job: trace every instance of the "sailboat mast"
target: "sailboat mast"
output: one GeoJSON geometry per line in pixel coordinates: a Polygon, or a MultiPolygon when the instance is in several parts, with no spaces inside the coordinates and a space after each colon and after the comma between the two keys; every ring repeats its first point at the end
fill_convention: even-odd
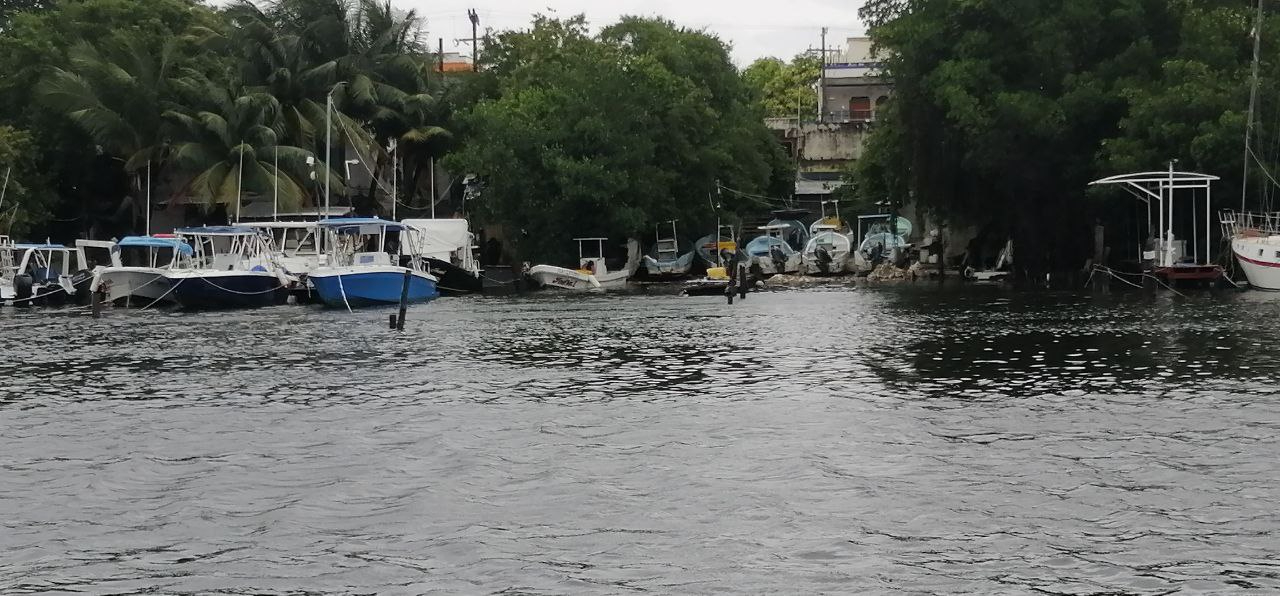
{"type": "Polygon", "coordinates": [[[1254,38],[1250,99],[1247,118],[1244,153],[1244,168],[1241,191],[1241,212],[1245,212],[1246,206],[1249,168],[1253,153],[1251,146],[1259,84],[1259,70],[1261,47],[1262,28],[1264,17],[1264,0],[1258,0],[1257,13],[1253,34],[1254,38]]]}

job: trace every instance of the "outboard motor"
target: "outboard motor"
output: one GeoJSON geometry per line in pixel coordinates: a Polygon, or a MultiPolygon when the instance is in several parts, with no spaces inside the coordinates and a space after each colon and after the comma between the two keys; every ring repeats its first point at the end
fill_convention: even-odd
{"type": "Polygon", "coordinates": [[[774,266],[774,270],[776,274],[780,274],[785,273],[787,256],[780,247],[775,245],[770,248],[770,256],[774,266]]]}
{"type": "Polygon", "coordinates": [[[828,249],[825,247],[820,246],[815,249],[815,255],[819,271],[823,273],[830,273],[830,267],[833,259],[828,249]]]}
{"type": "Polygon", "coordinates": [[[32,276],[25,274],[19,274],[14,279],[15,298],[14,304],[18,306],[30,306],[32,302],[31,298],[34,296],[34,282],[32,276]]]}

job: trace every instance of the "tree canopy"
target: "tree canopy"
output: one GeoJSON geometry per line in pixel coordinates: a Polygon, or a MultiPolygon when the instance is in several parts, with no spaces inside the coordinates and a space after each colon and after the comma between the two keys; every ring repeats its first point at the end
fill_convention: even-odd
{"type": "MultiPolygon", "coordinates": [[[[1084,190],[1091,179],[1132,170],[1158,170],[1176,158],[1182,167],[1224,176],[1218,197],[1228,197],[1238,185],[1251,53],[1251,9],[1244,3],[1209,0],[1089,0],[1030,3],[953,0],[872,0],[862,9],[873,39],[887,56],[886,70],[896,86],[893,96],[870,138],[865,157],[858,164],[857,191],[901,205],[913,200],[949,221],[979,225],[1016,240],[1023,268],[1041,271],[1077,268],[1088,250],[1087,224],[1116,211],[1119,200],[1089,201],[1084,190]]],[[[1269,25],[1266,46],[1274,48],[1277,30],[1269,25]]],[[[1275,73],[1274,60],[1268,60],[1267,72],[1275,73]]]]}
{"type": "Polygon", "coordinates": [[[801,54],[794,57],[790,63],[777,58],[762,58],[755,61],[742,72],[744,80],[759,93],[761,102],[767,115],[772,117],[813,117],[817,111],[817,85],[820,77],[821,61],[817,55],[801,54]]]}
{"type": "MultiPolygon", "coordinates": [[[[567,19],[537,17],[530,29],[499,34],[486,49],[486,81],[476,82],[489,93],[460,116],[467,141],[446,162],[453,171],[477,173],[483,188],[476,208],[483,217],[509,226],[524,258],[567,256],[574,235],[637,236],[663,220],[680,219],[685,229],[699,231],[714,222],[717,183],[751,193],[782,192],[788,179],[782,149],[763,125],[762,114],[720,40],[705,33],[681,28],[663,20],[628,17],[592,36],[581,16],[567,19]]],[[[742,205],[726,196],[726,212],[742,205]]]]}

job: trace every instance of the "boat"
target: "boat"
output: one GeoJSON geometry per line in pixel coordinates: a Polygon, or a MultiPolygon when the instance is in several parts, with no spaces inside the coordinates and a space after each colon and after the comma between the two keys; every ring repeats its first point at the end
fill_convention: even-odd
{"type": "Polygon", "coordinates": [[[322,235],[316,221],[267,221],[243,222],[237,225],[257,230],[269,237],[271,250],[276,256],[275,261],[291,275],[304,279],[312,270],[325,264],[326,255],[321,241],[322,235]]]}
{"type": "Polygon", "coordinates": [[[394,262],[388,244],[391,239],[401,244],[415,241],[405,238],[416,234],[416,228],[397,222],[375,218],[339,218],[319,221],[319,225],[325,236],[323,242],[328,248],[327,264],[311,271],[309,278],[318,297],[326,306],[352,308],[400,303],[403,294],[408,303],[426,302],[438,297],[437,278],[430,274],[422,258],[412,254],[405,266],[394,262]]]}
{"type": "Polygon", "coordinates": [[[787,241],[788,236],[794,235],[794,222],[782,222],[776,220],[759,228],[766,233],[754,239],[746,245],[745,251],[751,268],[764,277],[778,274],[790,274],[799,272],[802,260],[801,254],[787,241]]]}
{"type": "Polygon", "coordinates": [[[643,268],[647,278],[655,280],[666,280],[683,278],[689,274],[695,260],[695,251],[691,251],[681,254],[679,248],[676,229],[676,220],[670,220],[671,231],[670,236],[664,238],[660,226],[655,227],[655,246],[653,255],[644,255],[642,259],[643,268]]]}
{"type": "Polygon", "coordinates": [[[277,263],[266,238],[255,229],[242,226],[208,226],[175,230],[177,239],[189,245],[193,251],[190,267],[166,269],[163,275],[170,285],[170,295],[180,308],[191,310],[208,309],[248,308],[284,304],[288,299],[290,287],[297,282],[277,263]]]}
{"type": "Polygon", "coordinates": [[[828,224],[820,224],[815,226],[814,232],[802,253],[802,262],[805,273],[809,275],[839,275],[852,272],[852,241],[848,234],[842,232],[838,227],[828,224]]]}
{"type": "Polygon", "coordinates": [[[77,262],[76,270],[72,277],[72,282],[75,289],[75,297],[77,304],[84,305],[89,304],[91,292],[90,288],[93,282],[95,270],[99,267],[114,266],[119,266],[118,254],[114,251],[117,243],[113,240],[95,240],[79,239],[74,242],[77,262]]]}
{"type": "Polygon", "coordinates": [[[852,271],[852,255],[853,241],[844,223],[840,218],[838,208],[838,201],[821,201],[822,216],[810,226],[810,237],[802,252],[802,270],[809,275],[839,275],[852,271]],[[826,209],[828,204],[833,205],[834,215],[827,216],[826,209]]]}
{"type": "Polygon", "coordinates": [[[190,245],[172,236],[129,236],[114,244],[110,259],[111,265],[94,267],[88,291],[101,293],[104,301],[131,306],[136,305],[147,306],[160,302],[173,302],[171,286],[164,273],[175,268],[190,268],[194,252],[190,245]]]}
{"type": "Polygon", "coordinates": [[[538,284],[542,286],[578,291],[592,291],[624,288],[628,278],[636,271],[638,263],[638,242],[633,240],[628,242],[628,264],[620,271],[608,271],[604,256],[604,243],[608,238],[575,238],[579,245],[579,269],[570,269],[549,265],[536,265],[529,269],[528,276],[538,284]],[[591,250],[593,243],[595,250],[591,250]]]}
{"type": "Polygon", "coordinates": [[[400,241],[400,258],[403,264],[415,256],[420,257],[430,273],[438,279],[437,288],[443,296],[453,296],[484,292],[483,272],[475,256],[474,235],[470,232],[468,220],[460,218],[447,219],[405,219],[400,222],[417,230],[400,241]]]}
{"type": "MultiPolygon", "coordinates": [[[[1175,171],[1172,160],[1165,171],[1140,172],[1113,176],[1093,181],[1090,186],[1120,186],[1147,207],[1147,222],[1139,227],[1149,239],[1138,254],[1139,276],[1153,277],[1166,285],[1213,284],[1222,278],[1225,272],[1214,260],[1210,222],[1212,185],[1219,177],[1200,173],[1175,171]],[[1179,204],[1192,215],[1179,217],[1179,204]]],[[[1251,250],[1239,246],[1241,238],[1232,241],[1238,259],[1242,250],[1251,250]]],[[[1250,262],[1247,255],[1242,264],[1250,262]]],[[[1102,266],[1104,273],[1112,271],[1102,266]]]]}
{"type": "Polygon", "coordinates": [[[40,244],[15,243],[7,236],[0,235],[0,302],[21,306],[62,304],[75,295],[75,288],[72,278],[72,267],[76,251],[63,245],[50,243],[40,244]]]}
{"type": "Polygon", "coordinates": [[[716,232],[703,237],[697,241],[694,248],[699,260],[708,268],[720,266],[728,260],[730,256],[737,252],[738,248],[734,233],[733,225],[722,225],[718,224],[716,232]]]}

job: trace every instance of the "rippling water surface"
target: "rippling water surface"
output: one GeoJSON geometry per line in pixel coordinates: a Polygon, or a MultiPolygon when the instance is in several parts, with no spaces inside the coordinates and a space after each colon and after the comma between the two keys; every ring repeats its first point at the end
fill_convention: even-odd
{"type": "Polygon", "coordinates": [[[301,307],[190,315],[115,310],[96,321],[78,311],[0,310],[0,593],[302,593],[955,593],[1146,594],[1280,591],[1280,295],[1113,297],[903,288],[764,293],[727,308],[722,299],[637,296],[448,299],[413,308],[403,334],[386,330],[387,309],[348,313],[301,307]]]}

